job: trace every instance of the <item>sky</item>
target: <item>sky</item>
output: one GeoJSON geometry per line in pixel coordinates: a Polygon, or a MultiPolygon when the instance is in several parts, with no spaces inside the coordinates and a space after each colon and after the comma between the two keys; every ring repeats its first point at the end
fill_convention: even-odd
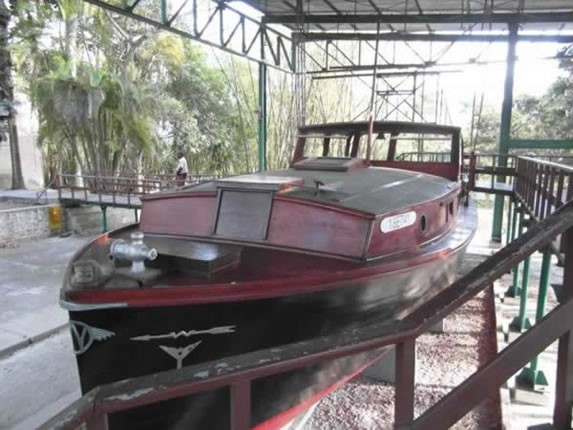
{"type": "MultiPolygon", "coordinates": [[[[463,103],[470,103],[474,92],[479,96],[484,93],[484,103],[499,111],[502,105],[506,67],[505,62],[479,66],[465,66],[463,72],[448,75],[447,79],[441,81],[448,99],[448,106],[454,122],[461,122],[463,103]]],[[[559,68],[558,60],[539,60],[541,58],[554,56],[564,45],[549,43],[524,43],[517,44],[517,56],[520,60],[515,63],[514,97],[524,94],[539,96],[543,95],[557,78],[565,74],[559,68]]],[[[507,48],[504,44],[492,44],[487,56],[494,59],[505,59],[507,48]]],[[[460,49],[465,45],[466,52],[471,52],[472,47],[467,44],[461,44],[460,49]]],[[[468,58],[466,54],[458,53],[459,58],[468,58]]]]}
{"type": "MultiPolygon", "coordinates": [[[[477,58],[484,61],[495,61],[491,64],[457,67],[462,72],[445,74],[440,79],[440,85],[444,92],[453,123],[463,126],[468,120],[467,106],[471,104],[475,93],[479,99],[483,92],[485,105],[500,111],[502,102],[505,73],[506,43],[474,43],[458,42],[451,47],[440,61],[447,63],[466,62],[471,58],[477,58]]],[[[538,96],[543,94],[561,73],[556,60],[539,60],[539,58],[554,56],[563,46],[553,43],[532,43],[520,42],[517,47],[517,56],[519,60],[516,64],[514,95],[527,94],[538,96]]],[[[403,45],[397,48],[396,63],[418,62],[410,49],[403,45]]],[[[232,7],[256,19],[260,18],[260,13],[240,2],[233,2],[232,7]]],[[[203,35],[218,43],[218,19],[215,19],[203,35]]],[[[215,6],[213,2],[204,0],[199,2],[200,16],[206,17],[215,6]]],[[[208,48],[208,59],[215,67],[220,64],[217,59],[221,54],[216,49],[208,48]]],[[[232,29],[238,16],[229,10],[225,19],[226,26],[232,29]]],[[[409,43],[415,49],[427,54],[429,50],[429,43],[409,43]]],[[[434,55],[449,45],[446,43],[434,43],[433,50],[434,55]]],[[[369,99],[369,95],[361,93],[371,91],[362,84],[362,88],[357,90],[361,98],[369,99]]],[[[192,9],[185,7],[181,16],[188,20],[192,9]]],[[[381,47],[387,52],[392,50],[390,41],[381,47]]],[[[170,8],[176,8],[178,0],[169,1],[170,8]]],[[[236,41],[240,43],[240,37],[236,37],[236,41]]],[[[347,52],[353,52],[350,48],[347,52]]]]}

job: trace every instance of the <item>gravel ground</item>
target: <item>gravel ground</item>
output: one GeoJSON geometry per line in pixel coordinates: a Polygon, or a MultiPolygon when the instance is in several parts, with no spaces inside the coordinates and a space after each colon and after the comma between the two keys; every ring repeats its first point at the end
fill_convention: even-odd
{"type": "MultiPolygon", "coordinates": [[[[417,366],[415,400],[415,411],[416,417],[434,404],[454,387],[460,384],[480,366],[496,354],[496,344],[493,296],[492,291],[488,290],[476,297],[447,318],[445,322],[445,332],[441,334],[427,334],[420,337],[417,342],[417,366]]],[[[393,425],[394,391],[393,385],[372,381],[363,376],[358,376],[344,386],[321,401],[304,430],[333,429],[391,429],[393,425]]],[[[485,401],[460,420],[453,428],[457,430],[476,429],[501,429],[501,416],[499,404],[499,395],[485,401]]]]}

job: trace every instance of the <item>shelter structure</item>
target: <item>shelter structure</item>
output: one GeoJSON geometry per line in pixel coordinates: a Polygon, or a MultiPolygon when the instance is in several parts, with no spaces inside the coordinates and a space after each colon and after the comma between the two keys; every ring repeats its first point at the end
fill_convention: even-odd
{"type": "MultiPolygon", "coordinates": [[[[479,64],[481,60],[476,57],[457,63],[445,62],[444,57],[454,44],[462,42],[507,43],[506,68],[499,138],[499,153],[508,155],[511,149],[573,149],[573,140],[528,140],[511,138],[511,125],[517,43],[524,42],[573,44],[573,4],[568,0],[264,0],[225,1],[213,0],[83,0],[89,3],[257,62],[259,66],[258,92],[259,108],[259,169],[266,170],[267,96],[268,68],[276,69],[293,75],[298,124],[304,124],[306,116],[306,94],[309,83],[315,80],[351,78],[367,87],[371,95],[364,108],[362,119],[368,114],[379,120],[396,117],[410,121],[448,123],[449,119],[446,100],[440,86],[440,76],[470,64],[479,64]],[[396,55],[397,43],[410,53],[406,59],[396,55]],[[427,49],[419,50],[414,44],[427,43],[427,49]],[[432,101],[429,107],[427,100],[430,92],[432,101]]],[[[494,224],[491,238],[500,242],[504,196],[496,196],[494,224]]],[[[498,158],[499,168],[507,166],[507,157],[498,158]]]]}

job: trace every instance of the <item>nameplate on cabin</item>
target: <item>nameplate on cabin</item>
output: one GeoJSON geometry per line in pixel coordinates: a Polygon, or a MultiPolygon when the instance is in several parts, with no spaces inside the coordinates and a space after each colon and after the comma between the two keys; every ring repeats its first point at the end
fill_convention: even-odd
{"type": "Polygon", "coordinates": [[[412,211],[401,214],[387,217],[381,220],[380,225],[380,229],[382,233],[387,233],[405,228],[410,226],[414,224],[416,220],[416,212],[412,211]]]}

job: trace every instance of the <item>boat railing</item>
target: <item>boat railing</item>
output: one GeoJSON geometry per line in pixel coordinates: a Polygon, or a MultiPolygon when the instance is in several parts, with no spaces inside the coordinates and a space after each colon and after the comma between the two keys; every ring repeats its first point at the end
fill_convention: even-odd
{"type": "MultiPolygon", "coordinates": [[[[570,317],[573,308],[573,202],[554,201],[555,210],[529,226],[528,230],[400,321],[373,324],[333,335],[227,358],[220,360],[126,380],[97,387],[46,423],[41,429],[74,429],[86,424],[89,429],[107,430],[109,414],[198,393],[228,387],[230,393],[231,429],[244,430],[251,428],[251,384],[256,379],[392,345],[396,347],[395,427],[403,429],[449,428],[488,396],[495,395],[501,385],[555,341],[559,340],[557,366],[556,390],[553,419],[556,428],[570,428],[573,400],[573,321],[570,317]],[[559,235],[565,236],[563,253],[565,257],[562,302],[467,379],[420,416],[414,418],[415,372],[415,347],[417,338],[437,322],[443,319],[538,250],[546,250],[551,241],[559,235]]],[[[518,168],[527,169],[527,174],[517,176],[518,182],[529,178],[529,183],[517,185],[516,201],[529,205],[526,195],[532,189],[544,199],[549,200],[548,181],[533,180],[530,166],[526,158],[518,168]]]]}
{"type": "Polygon", "coordinates": [[[451,152],[405,152],[397,155],[394,161],[422,162],[427,163],[451,163],[451,152]]]}
{"type": "Polygon", "coordinates": [[[464,154],[464,161],[462,170],[467,178],[468,187],[471,191],[486,192],[493,192],[501,194],[511,194],[516,170],[517,156],[494,153],[477,153],[473,152],[469,154],[464,154]]]}

